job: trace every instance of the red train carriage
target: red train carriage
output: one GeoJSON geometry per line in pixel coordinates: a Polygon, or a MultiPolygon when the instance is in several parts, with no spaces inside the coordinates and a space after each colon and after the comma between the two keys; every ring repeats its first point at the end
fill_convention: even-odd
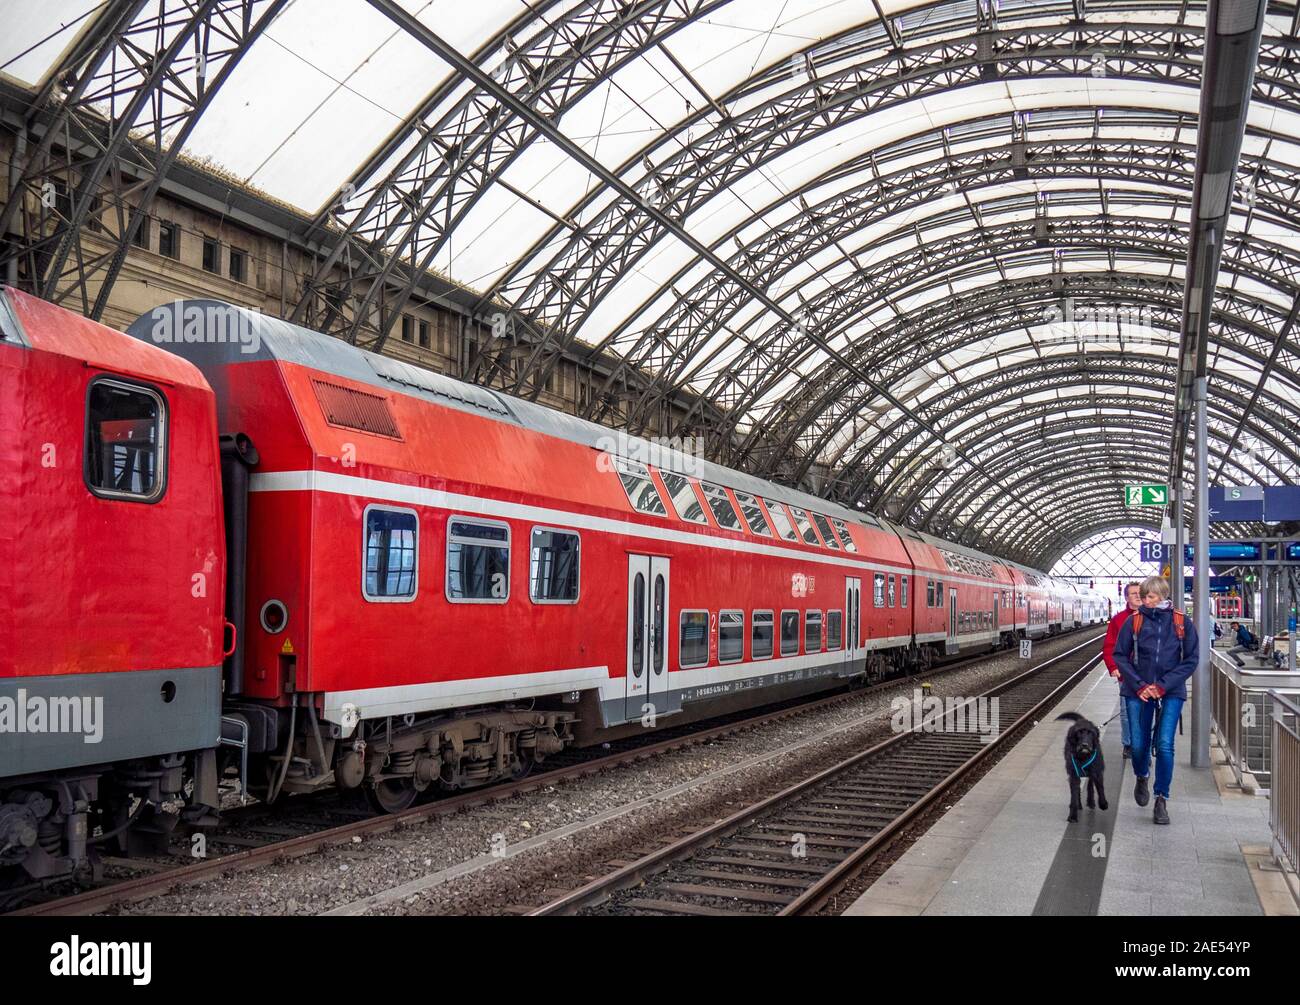
{"type": "MultiPolygon", "coordinates": [[[[0,421],[11,433],[0,447],[0,590],[5,602],[0,624],[0,866],[22,863],[31,877],[57,875],[86,860],[91,828],[113,831],[123,822],[115,816],[133,795],[157,802],[181,792],[183,780],[196,774],[191,751],[209,751],[197,774],[209,784],[198,796],[215,798],[215,747],[219,737],[225,569],[214,395],[195,367],[181,358],[14,290],[0,290],[0,421]]],[[[151,821],[143,802],[136,834],[151,821]]]]}
{"type": "Polygon", "coordinates": [[[208,300],[169,305],[137,321],[130,338],[28,298],[6,294],[0,355],[4,416],[23,433],[3,471],[7,526],[30,530],[3,540],[14,614],[3,623],[0,695],[84,693],[106,701],[112,740],[91,753],[74,744],[1,736],[0,866],[20,865],[32,876],[86,860],[88,831],[113,839],[193,778],[189,812],[200,817],[214,801],[219,770],[238,771],[262,799],[329,785],[365,790],[382,809],[396,810],[433,785],[456,789],[519,774],[558,749],[883,675],[1049,630],[1046,577],[829,502],[638,440],[617,440],[606,428],[363,351],[283,322],[208,300]],[[144,796],[136,821],[123,818],[128,794],[144,796]],[[61,463],[43,468],[37,446],[48,441],[61,463]]]}

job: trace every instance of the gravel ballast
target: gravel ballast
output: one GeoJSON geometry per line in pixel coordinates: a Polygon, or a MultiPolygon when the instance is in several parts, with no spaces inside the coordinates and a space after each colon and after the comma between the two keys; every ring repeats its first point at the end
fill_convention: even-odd
{"type": "MultiPolygon", "coordinates": [[[[608,870],[610,860],[634,858],[686,831],[729,815],[890,736],[890,702],[919,688],[920,678],[862,692],[843,702],[582,778],[562,782],[450,815],[433,817],[396,830],[304,856],[113,909],[116,914],[314,915],[330,913],[403,914],[495,914],[537,905],[608,870]]],[[[934,674],[930,681],[936,696],[973,696],[1032,665],[1007,652],[968,667],[934,674]]],[[[1090,635],[1085,631],[1035,644],[1034,664],[1082,644],[1090,635]]]]}

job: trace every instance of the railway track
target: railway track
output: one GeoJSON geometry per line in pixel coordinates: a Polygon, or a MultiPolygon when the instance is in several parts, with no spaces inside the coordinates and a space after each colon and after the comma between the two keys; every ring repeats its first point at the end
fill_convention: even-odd
{"type": "MultiPolygon", "coordinates": [[[[234,815],[235,826],[208,836],[209,857],[195,861],[178,851],[171,859],[113,860],[115,869],[139,871],[137,875],[111,879],[86,890],[28,904],[4,916],[62,916],[91,914],[158,896],[175,889],[351,843],[357,838],[374,836],[519,795],[566,780],[571,780],[850,701],[864,693],[899,684],[899,677],[860,688],[847,689],[814,699],[793,701],[656,732],[652,737],[634,737],[612,743],[609,747],[570,751],[548,758],[546,768],[519,780],[423,802],[395,814],[365,815],[354,808],[334,805],[340,801],[334,792],[291,798],[289,807],[253,805],[240,808],[234,815]]],[[[933,669],[928,676],[939,677],[999,654],[981,653],[933,669]]]]}
{"type": "Polygon", "coordinates": [[[733,815],[676,840],[534,910],[529,915],[593,914],[746,916],[755,915],[802,915],[816,912],[909,825],[995,751],[1010,745],[1024,727],[1051,708],[1099,660],[1098,635],[967,702],[962,713],[955,708],[927,719],[935,731],[927,731],[922,723],[733,815]],[[977,702],[996,698],[998,732],[988,743],[978,731],[957,731],[956,716],[978,712],[977,702]]]}

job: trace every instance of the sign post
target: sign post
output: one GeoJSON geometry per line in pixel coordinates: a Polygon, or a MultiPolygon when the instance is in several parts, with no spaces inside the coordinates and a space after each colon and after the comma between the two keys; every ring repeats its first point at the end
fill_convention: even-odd
{"type": "Polygon", "coordinates": [[[1032,651],[1032,640],[1028,639],[1022,639],[1019,643],[1019,657],[1022,659],[1030,659],[1032,651]]]}

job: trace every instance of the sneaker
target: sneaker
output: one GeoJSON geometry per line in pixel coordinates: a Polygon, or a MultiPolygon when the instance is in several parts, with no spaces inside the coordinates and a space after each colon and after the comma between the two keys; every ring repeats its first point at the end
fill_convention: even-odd
{"type": "Polygon", "coordinates": [[[1166,806],[1166,798],[1157,796],[1155,800],[1153,812],[1153,820],[1156,825],[1168,825],[1170,821],[1166,806]]]}
{"type": "Polygon", "coordinates": [[[1149,798],[1148,779],[1145,777],[1137,777],[1134,790],[1134,797],[1138,806],[1144,807],[1148,804],[1149,798]]]}
{"type": "Polygon", "coordinates": [[[1122,752],[1122,757],[1125,761],[1131,759],[1132,755],[1131,746],[1129,745],[1124,745],[1122,752]]]}

